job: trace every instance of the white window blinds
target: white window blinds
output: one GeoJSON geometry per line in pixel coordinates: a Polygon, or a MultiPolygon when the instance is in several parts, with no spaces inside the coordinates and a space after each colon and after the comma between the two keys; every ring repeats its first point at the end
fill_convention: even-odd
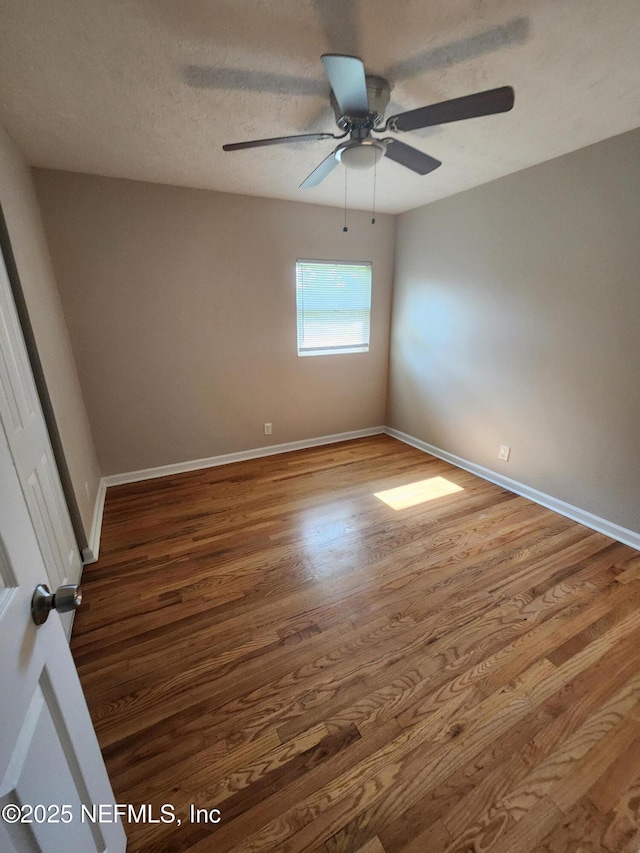
{"type": "Polygon", "coordinates": [[[297,304],[297,330],[298,356],[304,356],[364,352],[369,351],[371,291],[371,262],[335,262],[308,260],[298,260],[296,264],[297,304]]]}

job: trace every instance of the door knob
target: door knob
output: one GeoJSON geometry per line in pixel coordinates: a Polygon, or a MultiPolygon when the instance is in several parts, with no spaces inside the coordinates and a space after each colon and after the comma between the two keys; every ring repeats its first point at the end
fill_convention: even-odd
{"type": "Polygon", "coordinates": [[[39,584],[33,594],[31,604],[31,616],[36,625],[42,625],[47,619],[50,611],[54,609],[61,613],[69,612],[78,608],[82,602],[82,591],[80,586],[76,584],[67,584],[59,586],[55,593],[51,593],[48,587],[44,584],[39,584]]]}

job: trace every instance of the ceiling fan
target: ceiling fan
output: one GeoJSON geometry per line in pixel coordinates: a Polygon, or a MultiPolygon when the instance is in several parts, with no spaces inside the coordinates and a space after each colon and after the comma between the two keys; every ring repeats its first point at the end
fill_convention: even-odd
{"type": "Polygon", "coordinates": [[[301,188],[316,187],[340,162],[348,168],[371,168],[384,156],[421,175],[425,175],[441,165],[440,161],[390,136],[376,138],[372,134],[400,133],[455,121],[509,111],[514,105],[514,90],[508,86],[498,88],[454,99],[393,115],[383,122],[390,95],[390,85],[384,78],[366,74],[362,60],[355,56],[326,54],[321,57],[331,88],[331,103],[341,134],[323,132],[256,140],[222,145],[224,151],[232,151],[299,141],[311,141],[325,139],[349,139],[339,144],[311,173],[300,185],[301,188]]]}

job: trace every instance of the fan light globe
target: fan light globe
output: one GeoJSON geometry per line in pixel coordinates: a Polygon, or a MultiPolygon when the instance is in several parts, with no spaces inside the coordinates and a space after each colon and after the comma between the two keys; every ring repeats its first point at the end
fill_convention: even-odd
{"type": "Polygon", "coordinates": [[[382,141],[371,139],[366,139],[362,140],[345,143],[336,150],[336,157],[346,168],[363,170],[373,168],[385,153],[386,147],[382,141]]]}

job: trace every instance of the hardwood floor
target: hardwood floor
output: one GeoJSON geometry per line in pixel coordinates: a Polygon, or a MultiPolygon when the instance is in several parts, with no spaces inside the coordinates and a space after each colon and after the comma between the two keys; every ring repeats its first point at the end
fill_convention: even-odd
{"type": "Polygon", "coordinates": [[[640,801],[640,553],[386,436],[375,437],[108,489],[99,562],[84,571],[85,602],[76,617],[72,648],[118,803],[150,804],[158,821],[162,804],[171,804],[182,823],[126,823],[130,851],[303,851],[310,853],[428,853],[601,851],[627,853],[637,850],[640,801]],[[426,498],[439,477],[462,489],[397,511],[374,495],[429,479],[421,495],[426,498]],[[218,825],[188,819],[191,804],[221,816],[218,825]]]}

